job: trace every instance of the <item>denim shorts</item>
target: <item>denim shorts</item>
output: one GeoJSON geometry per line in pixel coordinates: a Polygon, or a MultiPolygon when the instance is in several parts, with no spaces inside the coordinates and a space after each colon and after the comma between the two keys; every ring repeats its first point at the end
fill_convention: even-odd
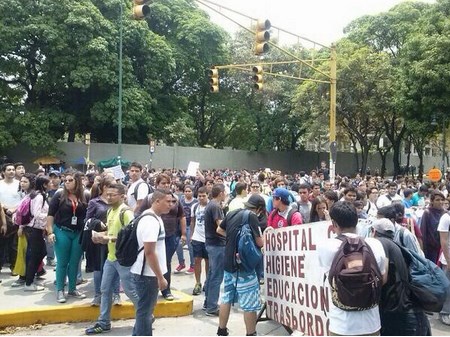
{"type": "Polygon", "coordinates": [[[260,289],[259,282],[255,272],[249,273],[245,273],[241,272],[237,273],[230,273],[226,271],[224,272],[223,287],[223,291],[221,301],[222,304],[232,304],[238,302],[242,310],[248,312],[253,312],[261,310],[260,289]],[[238,278],[236,283],[236,277],[238,278]]]}
{"type": "Polygon", "coordinates": [[[193,240],[192,239],[191,243],[193,251],[193,254],[195,258],[201,258],[208,259],[208,254],[206,250],[206,247],[204,242],[201,242],[193,240]]]}

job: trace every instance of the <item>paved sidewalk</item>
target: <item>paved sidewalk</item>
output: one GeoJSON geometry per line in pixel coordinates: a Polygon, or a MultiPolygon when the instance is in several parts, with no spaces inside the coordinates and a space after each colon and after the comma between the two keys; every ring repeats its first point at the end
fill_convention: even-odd
{"type": "MultiPolygon", "coordinates": [[[[56,303],[53,283],[54,277],[53,268],[47,267],[48,272],[45,283],[46,290],[40,292],[30,293],[23,292],[23,288],[10,288],[11,283],[18,277],[10,277],[8,268],[3,269],[0,276],[3,282],[0,286],[0,326],[13,326],[18,324],[11,324],[11,319],[7,318],[2,313],[14,311],[16,317],[26,318],[23,313],[27,307],[33,309],[28,315],[37,320],[43,317],[46,308],[56,308],[53,314],[59,321],[72,323],[36,325],[19,328],[11,327],[2,332],[10,335],[45,336],[58,335],[79,336],[84,334],[84,329],[91,325],[98,315],[98,308],[88,306],[93,296],[93,273],[82,274],[89,282],[78,287],[87,294],[87,298],[83,300],[70,300],[65,304],[56,303]],[[64,309],[71,313],[68,317],[63,315],[64,309]],[[80,315],[88,315],[89,318],[80,320],[80,315]]],[[[162,314],[156,314],[160,317],[167,316],[163,318],[158,318],[154,326],[154,334],[164,336],[206,336],[215,335],[218,325],[218,317],[207,317],[202,310],[204,294],[197,296],[191,296],[194,283],[194,275],[180,274],[172,274],[172,288],[177,290],[176,295],[180,301],[184,299],[191,307],[187,307],[188,313],[181,317],[167,317],[171,307],[175,306],[175,302],[168,302],[159,297],[159,307],[165,306],[169,309],[162,314]]],[[[245,328],[242,312],[233,307],[228,326],[231,335],[245,335],[245,328]]],[[[276,322],[272,321],[258,323],[257,328],[258,335],[284,336],[288,334],[284,328],[276,322]]],[[[130,335],[134,324],[134,319],[115,320],[112,325],[113,329],[108,335],[116,336],[130,335]]],[[[124,305],[120,307],[114,307],[112,312],[115,318],[131,318],[135,316],[131,303],[126,301],[125,295],[121,294],[124,305]]],[[[446,326],[439,322],[436,315],[429,316],[432,327],[433,335],[450,335],[450,327],[446,326]]],[[[174,255],[172,271],[178,264],[174,255]]],[[[188,254],[185,250],[185,255],[188,260],[188,254]]],[[[171,316],[178,316],[172,312],[171,316]]]]}

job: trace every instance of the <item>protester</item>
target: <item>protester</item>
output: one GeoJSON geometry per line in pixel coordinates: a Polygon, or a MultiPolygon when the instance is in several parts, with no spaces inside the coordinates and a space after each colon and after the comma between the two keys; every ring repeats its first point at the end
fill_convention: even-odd
{"type": "Polygon", "coordinates": [[[244,205],[246,210],[238,209],[228,213],[217,229],[218,233],[226,237],[224,272],[224,292],[221,299],[219,318],[219,327],[216,335],[224,336],[228,335],[227,325],[232,305],[238,300],[241,308],[244,312],[244,320],[246,328],[246,336],[252,336],[256,335],[256,323],[257,313],[260,309],[261,305],[258,278],[255,270],[249,272],[241,270],[236,258],[236,249],[239,232],[244,224],[243,219],[247,209],[249,211],[248,220],[257,247],[263,247],[263,238],[259,226],[258,215],[265,212],[265,200],[260,196],[254,193],[244,205]]]}
{"type": "Polygon", "coordinates": [[[136,234],[139,247],[143,247],[131,269],[131,271],[136,288],[138,300],[135,306],[135,325],[133,331],[133,335],[140,336],[152,336],[152,317],[158,294],[158,289],[162,291],[167,288],[168,283],[164,275],[167,271],[167,267],[165,253],[165,229],[163,221],[160,216],[169,212],[172,206],[172,192],[164,190],[157,190],[152,194],[151,207],[149,210],[144,211],[143,215],[137,228],[136,234]],[[144,216],[151,213],[155,216],[144,216]]]}
{"type": "MultiPolygon", "coordinates": [[[[336,307],[330,300],[329,323],[329,330],[334,335],[378,335],[381,328],[379,308],[376,306],[371,309],[358,311],[346,311],[336,307]]],[[[358,219],[356,210],[352,203],[344,201],[339,201],[333,205],[330,211],[330,215],[335,233],[338,235],[345,235],[351,238],[357,237],[356,230],[358,219]]],[[[320,265],[329,271],[332,263],[332,262],[342,243],[342,241],[336,238],[328,239],[327,243],[318,247],[320,265]]],[[[381,243],[375,239],[369,238],[365,241],[370,247],[374,255],[381,274],[385,276],[385,254],[381,243]]]]}
{"type": "Polygon", "coordinates": [[[66,274],[68,277],[68,289],[67,296],[82,299],[87,296],[76,289],[77,275],[79,262],[82,255],[82,251],[80,243],[80,236],[84,226],[84,222],[87,208],[88,200],[84,192],[84,188],[82,184],[82,174],[76,171],[66,171],[64,179],[64,188],[56,193],[52,199],[49,206],[46,229],[49,242],[55,244],[55,251],[58,262],[56,268],[56,282],[57,302],[62,303],[66,303],[66,295],[64,289],[64,285],[66,274]]]}

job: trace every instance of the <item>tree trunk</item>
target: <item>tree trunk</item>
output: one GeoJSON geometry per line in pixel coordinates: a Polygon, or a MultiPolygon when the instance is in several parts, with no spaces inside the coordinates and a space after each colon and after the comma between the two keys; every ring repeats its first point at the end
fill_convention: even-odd
{"type": "Polygon", "coordinates": [[[401,165],[400,156],[401,139],[399,136],[393,144],[393,159],[394,169],[393,176],[395,180],[400,171],[400,163],[401,165]]]}

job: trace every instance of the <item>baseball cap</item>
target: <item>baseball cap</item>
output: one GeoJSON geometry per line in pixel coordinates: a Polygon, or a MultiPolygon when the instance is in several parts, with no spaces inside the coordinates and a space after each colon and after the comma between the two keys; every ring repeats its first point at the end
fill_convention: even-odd
{"type": "Polygon", "coordinates": [[[289,197],[290,194],[288,190],[284,188],[277,188],[273,191],[272,196],[275,198],[280,198],[283,204],[288,205],[290,204],[289,197]]]}
{"type": "Polygon", "coordinates": [[[391,220],[390,220],[386,218],[376,219],[372,224],[372,227],[379,233],[391,236],[393,235],[395,231],[395,227],[391,220]]]}
{"type": "Polygon", "coordinates": [[[49,176],[54,175],[58,176],[59,177],[60,176],[60,172],[57,170],[53,170],[49,172],[49,176]]]}
{"type": "Polygon", "coordinates": [[[263,197],[257,194],[252,194],[246,202],[244,202],[245,207],[248,208],[255,209],[260,208],[265,209],[265,201],[263,197]]]}

